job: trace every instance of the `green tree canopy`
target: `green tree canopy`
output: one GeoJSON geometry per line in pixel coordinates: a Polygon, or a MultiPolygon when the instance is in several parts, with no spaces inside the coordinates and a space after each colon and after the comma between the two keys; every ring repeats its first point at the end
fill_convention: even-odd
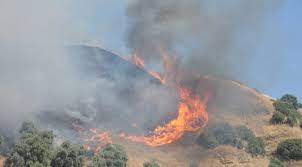
{"type": "Polygon", "coordinates": [[[119,145],[115,144],[107,144],[98,154],[93,157],[92,167],[126,167],[127,165],[128,157],[126,153],[123,148],[119,145]]]}
{"type": "MultiPolygon", "coordinates": [[[[35,130],[35,131],[31,130],[27,131],[28,130],[19,130],[23,133],[22,134],[19,140],[13,147],[8,158],[5,163],[5,167],[18,166],[26,167],[39,166],[48,166],[50,161],[53,141],[54,137],[52,131],[39,131],[35,130]]],[[[36,129],[35,126],[34,129],[36,129]]]]}
{"type": "Polygon", "coordinates": [[[77,167],[82,167],[84,164],[84,160],[85,152],[84,147],[76,144],[71,144],[70,142],[66,141],[67,142],[63,142],[56,152],[51,162],[51,166],[58,167],[70,167],[68,166],[77,167]]]}

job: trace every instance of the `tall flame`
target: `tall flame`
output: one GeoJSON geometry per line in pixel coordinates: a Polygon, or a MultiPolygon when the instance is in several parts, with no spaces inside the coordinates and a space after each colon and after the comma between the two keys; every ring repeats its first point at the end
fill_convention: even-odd
{"type": "MultiPolygon", "coordinates": [[[[124,133],[120,134],[120,137],[124,138],[131,141],[137,142],[144,143],[150,146],[159,146],[171,143],[181,138],[184,132],[193,132],[197,131],[208,123],[208,114],[206,111],[206,105],[209,96],[208,93],[202,101],[198,95],[194,95],[194,93],[189,89],[176,83],[175,86],[179,93],[180,99],[178,106],[178,116],[166,124],[162,126],[157,126],[150,135],[146,136],[133,136],[124,134],[124,133]]],[[[162,56],[165,69],[169,73],[173,65],[168,56],[168,55],[162,52],[162,56]]],[[[132,58],[134,64],[140,68],[144,68],[144,66],[139,66],[146,63],[142,60],[136,53],[132,58]],[[138,61],[141,64],[137,64],[138,61]]],[[[150,71],[149,74],[160,81],[163,84],[169,84],[166,82],[168,74],[166,78],[162,76],[158,73],[150,71]]]]}
{"type": "MultiPolygon", "coordinates": [[[[128,135],[122,132],[120,135],[121,138],[135,142],[143,143],[150,146],[159,146],[171,143],[181,138],[185,132],[193,132],[197,131],[206,125],[208,121],[208,114],[206,111],[206,106],[210,94],[208,93],[201,99],[200,95],[196,95],[192,90],[186,87],[179,84],[178,77],[178,72],[176,68],[176,56],[170,56],[162,50],[160,50],[161,55],[163,62],[165,73],[164,75],[154,71],[148,71],[145,67],[145,63],[143,59],[137,54],[133,54],[131,58],[131,62],[139,68],[149,73],[153,77],[158,80],[163,84],[175,88],[179,94],[178,113],[177,117],[171,120],[167,124],[157,126],[149,135],[145,135],[140,136],[134,135],[128,135]]],[[[95,142],[99,143],[92,149],[97,152],[105,143],[111,143],[111,136],[109,132],[103,132],[97,129],[89,129],[90,137],[84,139],[85,143],[89,143],[84,146],[88,150],[92,150],[91,148],[93,143],[95,142]]],[[[75,130],[81,134],[85,131],[83,128],[75,126],[75,130]]],[[[135,123],[133,126],[137,126],[135,123]]]]}

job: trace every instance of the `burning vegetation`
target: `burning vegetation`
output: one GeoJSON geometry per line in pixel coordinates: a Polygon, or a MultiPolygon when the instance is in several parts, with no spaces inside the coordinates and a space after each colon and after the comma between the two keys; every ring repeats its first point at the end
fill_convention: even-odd
{"type": "MultiPolygon", "coordinates": [[[[176,117],[168,121],[162,125],[157,125],[153,130],[149,131],[147,135],[138,135],[126,134],[125,132],[121,132],[118,136],[124,139],[134,142],[142,143],[153,147],[160,146],[171,143],[181,138],[185,132],[196,132],[206,125],[208,121],[208,114],[206,110],[206,105],[209,99],[210,95],[209,91],[205,92],[202,96],[194,92],[190,87],[184,86],[181,83],[180,76],[176,75],[178,74],[176,66],[176,59],[172,56],[170,56],[164,52],[162,52],[162,57],[165,74],[161,74],[157,72],[146,69],[144,60],[137,54],[133,54],[130,61],[136,66],[142,70],[146,71],[152,77],[160,82],[161,84],[176,90],[179,97],[177,113],[176,117]]],[[[88,143],[84,146],[88,149],[93,149],[97,151],[106,143],[111,142],[111,134],[107,131],[103,131],[95,128],[93,129],[89,129],[89,131],[92,136],[87,138],[87,134],[83,136],[85,136],[84,142],[88,143]]],[[[85,130],[81,128],[75,128],[82,137],[85,132],[85,130]]],[[[137,128],[138,125],[134,124],[132,125],[137,128]]]]}

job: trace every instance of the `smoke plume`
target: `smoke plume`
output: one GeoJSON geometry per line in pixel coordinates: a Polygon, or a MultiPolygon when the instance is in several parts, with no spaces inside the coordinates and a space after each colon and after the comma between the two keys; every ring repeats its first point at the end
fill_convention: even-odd
{"type": "Polygon", "coordinates": [[[246,65],[252,57],[249,53],[250,50],[255,48],[257,41],[250,37],[255,36],[261,37],[261,26],[267,15],[271,14],[280,4],[280,1],[268,0],[269,1],[255,0],[256,1],[242,0],[225,1],[215,0],[151,0],[130,0],[128,4],[127,13],[129,21],[129,25],[126,38],[127,45],[133,52],[137,52],[150,63],[157,64],[160,58],[160,49],[177,54],[180,62],[184,67],[206,75],[214,75],[226,77],[235,77],[239,72],[248,70],[246,65]]]}
{"type": "Polygon", "coordinates": [[[9,130],[18,125],[20,120],[29,119],[33,113],[39,111],[43,107],[56,105],[57,106],[63,105],[71,103],[81,95],[85,89],[83,82],[76,75],[73,68],[64,53],[64,40],[69,38],[73,29],[69,26],[68,14],[65,10],[63,4],[59,1],[47,1],[31,0],[27,1],[9,0],[0,1],[0,73],[1,77],[0,82],[0,114],[1,112],[0,124],[1,128],[9,130]]]}

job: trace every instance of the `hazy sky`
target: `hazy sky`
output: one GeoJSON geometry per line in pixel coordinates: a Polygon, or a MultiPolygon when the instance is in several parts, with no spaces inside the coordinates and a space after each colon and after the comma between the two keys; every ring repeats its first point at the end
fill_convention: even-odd
{"type": "MultiPolygon", "coordinates": [[[[297,95],[301,100],[302,96],[302,74],[299,69],[302,59],[302,24],[301,20],[302,16],[302,1],[298,0],[287,0],[276,12],[272,14],[265,20],[263,36],[255,38],[259,38],[258,43],[253,52],[254,57],[249,64],[251,69],[245,76],[241,76],[239,79],[243,82],[274,97],[278,97],[283,94],[288,92],[297,95]],[[272,63],[276,63],[275,67],[272,69],[266,69],[272,63]],[[270,59],[264,58],[267,54],[272,55],[270,59]]],[[[125,2],[121,1],[99,1],[95,0],[91,1],[82,1],[78,0],[73,8],[74,12],[74,17],[82,26],[82,30],[87,33],[87,40],[91,41],[95,40],[105,48],[112,50],[118,53],[127,54],[127,50],[124,43],[125,29],[127,25],[125,14],[125,2]]]]}

